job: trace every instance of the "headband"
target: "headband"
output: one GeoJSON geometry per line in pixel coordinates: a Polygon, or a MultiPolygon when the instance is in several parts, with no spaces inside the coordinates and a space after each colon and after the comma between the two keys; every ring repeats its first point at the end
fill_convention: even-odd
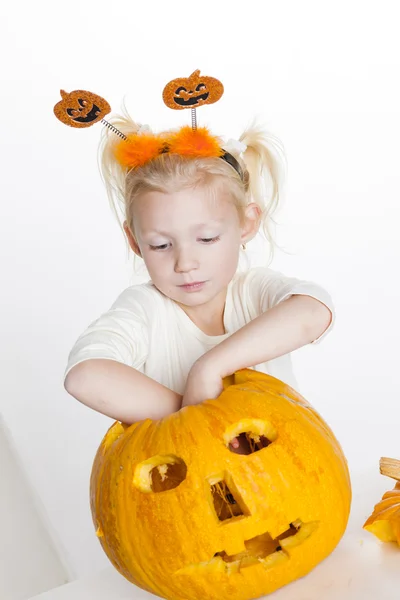
{"type": "Polygon", "coordinates": [[[245,145],[235,140],[229,140],[225,148],[222,147],[220,139],[212,135],[206,127],[197,127],[196,108],[206,104],[213,104],[221,98],[224,90],[222,83],[214,78],[201,76],[198,69],[189,78],[178,78],[168,82],[163,91],[163,98],[165,105],[174,110],[191,109],[192,126],[183,126],[178,131],[153,134],[147,126],[142,126],[136,133],[125,135],[103,117],[112,111],[110,105],[101,97],[88,91],[78,90],[68,93],[63,90],[59,91],[63,99],[54,106],[54,113],[61,122],[75,128],[86,128],[100,121],[121,139],[115,146],[115,159],[124,167],[128,169],[138,168],[165,153],[174,153],[188,158],[207,157],[218,157],[230,165],[244,182],[244,172],[236,158],[229,152],[228,148],[240,153],[246,149],[245,145]]]}

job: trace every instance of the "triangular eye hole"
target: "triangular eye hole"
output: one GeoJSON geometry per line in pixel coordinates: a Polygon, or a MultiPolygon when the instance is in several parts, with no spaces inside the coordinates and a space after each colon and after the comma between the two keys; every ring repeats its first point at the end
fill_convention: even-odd
{"type": "Polygon", "coordinates": [[[187,467],[184,461],[180,458],[174,455],[158,455],[140,463],[135,467],[134,474],[133,485],[142,492],[147,493],[158,493],[173,489],[177,487],[186,479],[187,467]]]}

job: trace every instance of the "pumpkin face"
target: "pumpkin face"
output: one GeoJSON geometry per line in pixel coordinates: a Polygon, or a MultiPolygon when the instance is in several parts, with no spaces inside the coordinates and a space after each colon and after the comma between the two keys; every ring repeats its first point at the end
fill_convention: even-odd
{"type": "Polygon", "coordinates": [[[88,127],[102,119],[107,114],[111,111],[110,105],[102,98],[93,93],[81,90],[77,90],[70,93],[60,90],[62,100],[55,105],[54,109],[54,113],[59,120],[65,124],[73,127],[80,128],[88,127]]]}
{"type": "Polygon", "coordinates": [[[335,548],[346,528],[350,506],[350,482],[345,458],[337,441],[321,417],[294,390],[274,378],[249,369],[237,373],[218,399],[187,407],[159,421],[146,420],[127,427],[117,422],[106,434],[95,458],[91,480],[91,508],[98,537],[111,562],[131,582],[161,597],[173,600],[193,600],[216,599],[246,600],[262,596],[306,574],[335,548]],[[242,441],[245,454],[232,453],[229,443],[237,435],[242,441]]]}
{"type": "Polygon", "coordinates": [[[166,85],[163,91],[163,99],[165,104],[170,108],[178,110],[189,108],[196,108],[205,104],[212,104],[220,99],[224,90],[222,83],[217,79],[210,77],[202,77],[198,69],[188,78],[178,78],[171,81],[166,85]]]}

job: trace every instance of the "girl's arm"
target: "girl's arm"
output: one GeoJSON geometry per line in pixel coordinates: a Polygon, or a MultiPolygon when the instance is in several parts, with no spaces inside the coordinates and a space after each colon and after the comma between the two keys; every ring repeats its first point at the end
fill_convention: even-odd
{"type": "Polygon", "coordinates": [[[286,354],[314,341],[328,328],[332,317],[331,311],[322,303],[313,297],[302,295],[296,295],[291,297],[270,309],[243,327],[210,351],[204,357],[218,366],[221,376],[224,377],[240,369],[266,362],[286,354]]]}
{"type": "Polygon", "coordinates": [[[331,311],[318,300],[310,296],[302,295],[294,295],[268,310],[243,327],[202,356],[194,365],[189,376],[183,399],[182,405],[198,403],[207,398],[215,398],[222,390],[222,378],[238,370],[266,362],[288,353],[316,340],[329,326],[332,316],[331,311]]]}
{"type": "Polygon", "coordinates": [[[159,419],[180,409],[183,397],[155,381],[134,368],[112,360],[104,359],[91,359],[79,363],[70,370],[65,380],[64,386],[68,393],[87,406],[105,415],[128,424],[148,418],[159,419]]]}

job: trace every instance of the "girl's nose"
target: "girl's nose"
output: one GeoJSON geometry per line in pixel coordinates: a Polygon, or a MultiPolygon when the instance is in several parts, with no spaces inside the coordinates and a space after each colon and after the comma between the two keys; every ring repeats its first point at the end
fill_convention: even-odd
{"type": "Polygon", "coordinates": [[[175,272],[180,273],[188,272],[195,269],[199,268],[199,263],[193,251],[189,249],[181,249],[176,252],[175,259],[175,272]]]}

